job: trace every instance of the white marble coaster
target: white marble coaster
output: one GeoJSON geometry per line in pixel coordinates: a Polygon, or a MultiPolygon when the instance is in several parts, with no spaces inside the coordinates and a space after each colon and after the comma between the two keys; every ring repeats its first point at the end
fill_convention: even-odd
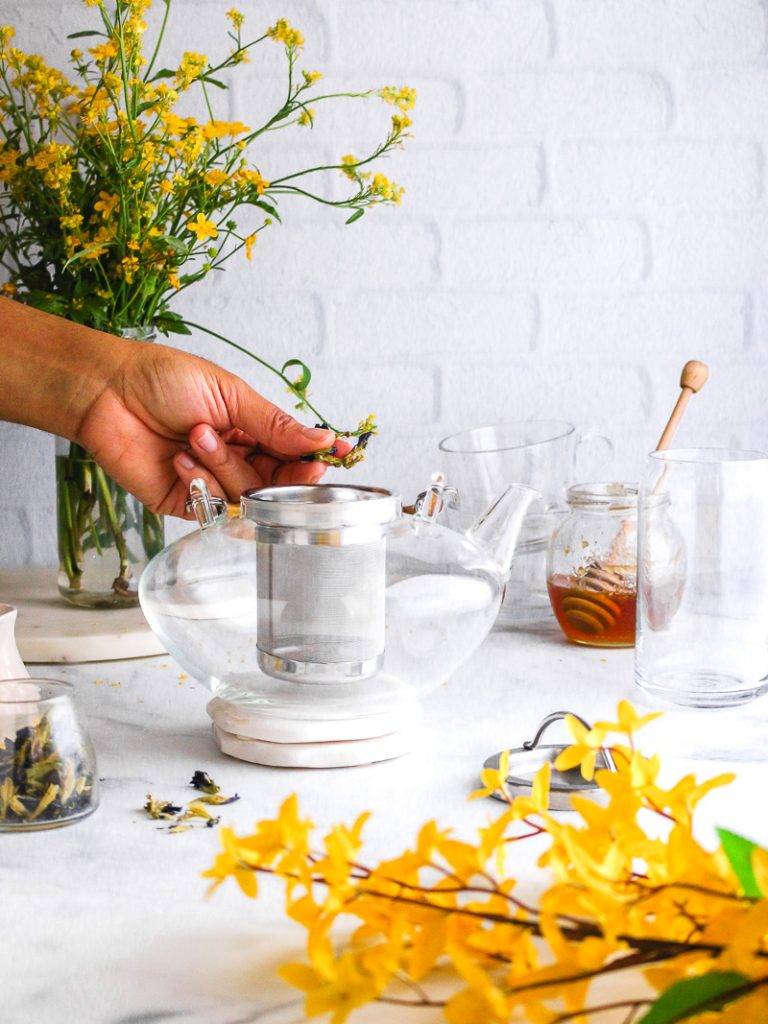
{"type": "Polygon", "coordinates": [[[358,766],[398,757],[411,751],[415,746],[419,733],[419,726],[410,726],[391,734],[366,739],[330,742],[306,743],[276,743],[228,733],[214,724],[213,729],[215,741],[223,753],[239,759],[271,767],[312,768],[329,768],[358,766]]]}
{"type": "Polygon", "coordinates": [[[15,636],[20,656],[25,663],[73,663],[127,659],[164,654],[164,647],[151,631],[140,608],[87,610],[68,605],[58,594],[56,583],[57,571],[52,568],[27,568],[0,571],[0,600],[18,608],[15,636]]]}
{"type": "Polygon", "coordinates": [[[366,740],[391,734],[416,725],[420,719],[420,704],[415,700],[405,701],[390,710],[362,713],[362,700],[350,701],[349,717],[341,717],[337,708],[328,711],[327,717],[322,717],[323,702],[321,693],[316,696],[317,707],[305,706],[295,708],[296,714],[291,718],[291,708],[286,705],[281,716],[270,709],[215,697],[207,704],[207,711],[216,726],[224,732],[247,738],[266,741],[271,744],[320,744],[329,742],[366,740]]]}

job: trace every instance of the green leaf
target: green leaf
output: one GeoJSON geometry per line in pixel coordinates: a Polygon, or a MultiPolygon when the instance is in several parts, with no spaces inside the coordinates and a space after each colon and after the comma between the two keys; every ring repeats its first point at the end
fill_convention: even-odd
{"type": "Polygon", "coordinates": [[[267,213],[279,222],[281,223],[281,219],[276,208],[271,204],[262,199],[258,199],[253,204],[267,213]]]}
{"type": "Polygon", "coordinates": [[[190,251],[190,247],[189,243],[175,236],[166,236],[162,239],[157,239],[161,244],[165,244],[169,248],[178,253],[184,256],[188,255],[190,251]]]}
{"type": "Polygon", "coordinates": [[[62,315],[67,312],[69,305],[65,299],[38,290],[34,290],[29,292],[26,298],[26,303],[39,310],[52,313],[58,315],[62,315]]]}
{"type": "Polygon", "coordinates": [[[731,867],[739,882],[744,896],[751,898],[758,898],[762,895],[755,876],[752,864],[753,853],[759,847],[756,843],[726,829],[716,828],[723,850],[727,857],[731,867]]]}
{"type": "Polygon", "coordinates": [[[357,208],[352,214],[345,222],[347,224],[351,224],[360,219],[363,215],[365,211],[364,208],[357,208]]]}
{"type": "Polygon", "coordinates": [[[694,978],[686,979],[675,983],[660,996],[646,1014],[639,1020],[637,1024],[674,1024],[708,1011],[718,1011],[727,1004],[744,995],[751,984],[750,979],[738,972],[714,971],[694,978]]]}
{"type": "Polygon", "coordinates": [[[206,75],[201,76],[201,80],[208,84],[212,85],[220,89],[225,90],[228,88],[226,84],[217,79],[212,78],[206,75]]]}
{"type": "Polygon", "coordinates": [[[162,333],[166,335],[172,333],[182,335],[191,335],[191,331],[179,314],[166,311],[159,316],[156,320],[156,327],[162,333]]]}
{"type": "Polygon", "coordinates": [[[83,258],[87,255],[98,250],[111,248],[114,244],[113,242],[104,242],[102,243],[97,243],[80,250],[65,262],[62,269],[65,270],[73,263],[83,258]]]}
{"type": "Polygon", "coordinates": [[[85,30],[72,33],[66,36],[67,39],[76,39],[81,38],[101,36],[106,38],[106,34],[102,32],[94,30],[85,30]]]}
{"type": "Polygon", "coordinates": [[[158,80],[172,78],[176,76],[176,71],[168,68],[164,68],[155,73],[150,81],[153,82],[158,80]]]}
{"type": "Polygon", "coordinates": [[[297,391],[305,391],[309,384],[311,379],[311,372],[307,366],[300,359],[289,359],[283,366],[281,370],[282,375],[286,377],[286,371],[293,367],[299,367],[301,370],[301,377],[292,384],[297,391]]]}

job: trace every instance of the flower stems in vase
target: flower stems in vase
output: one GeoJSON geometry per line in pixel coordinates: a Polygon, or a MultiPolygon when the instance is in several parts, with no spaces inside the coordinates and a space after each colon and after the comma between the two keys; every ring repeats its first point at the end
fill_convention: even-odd
{"type": "Polygon", "coordinates": [[[72,603],[86,607],[123,607],[137,604],[137,585],[143,566],[162,549],[164,541],[162,519],[142,506],[140,502],[112,480],[80,445],[61,440],[57,444],[56,468],[58,541],[60,562],[59,591],[72,603]]]}

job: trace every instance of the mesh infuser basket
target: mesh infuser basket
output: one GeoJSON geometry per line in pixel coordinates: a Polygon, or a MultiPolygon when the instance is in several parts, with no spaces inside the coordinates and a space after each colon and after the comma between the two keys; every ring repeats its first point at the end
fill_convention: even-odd
{"type": "Polygon", "coordinates": [[[400,514],[399,500],[389,492],[375,488],[334,485],[306,485],[246,491],[242,499],[243,514],[257,524],[257,639],[260,667],[272,677],[322,682],[366,678],[381,669],[385,643],[385,536],[387,525],[400,514]]]}

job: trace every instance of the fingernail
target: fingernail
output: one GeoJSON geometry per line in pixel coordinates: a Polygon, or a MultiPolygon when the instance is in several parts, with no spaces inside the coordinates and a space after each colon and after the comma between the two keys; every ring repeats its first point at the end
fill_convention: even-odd
{"type": "Polygon", "coordinates": [[[206,430],[197,440],[198,446],[204,451],[210,453],[216,451],[218,444],[216,436],[211,430],[206,430]]]}
{"type": "Polygon", "coordinates": [[[327,429],[321,428],[313,428],[305,427],[302,431],[303,435],[310,441],[324,441],[331,432],[327,429]]]}
{"type": "Polygon", "coordinates": [[[191,470],[195,468],[195,461],[185,452],[183,452],[177,456],[177,461],[184,469],[191,470]]]}

